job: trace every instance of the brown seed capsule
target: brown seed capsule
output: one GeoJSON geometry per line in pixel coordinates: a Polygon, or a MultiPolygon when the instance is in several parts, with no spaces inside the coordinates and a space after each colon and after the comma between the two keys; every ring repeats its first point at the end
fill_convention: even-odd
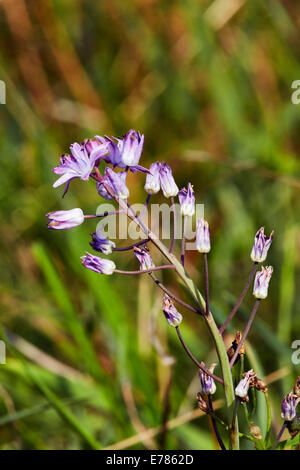
{"type": "Polygon", "coordinates": [[[262,438],[262,436],[261,431],[259,427],[253,424],[250,424],[250,432],[251,436],[255,438],[256,439],[261,440],[262,438]]]}
{"type": "Polygon", "coordinates": [[[264,392],[264,393],[268,391],[268,389],[264,381],[256,377],[254,377],[250,385],[251,387],[255,387],[256,389],[256,390],[264,392]]]}
{"type": "Polygon", "coordinates": [[[205,412],[203,413],[208,413],[210,411],[208,403],[202,398],[201,393],[198,393],[197,395],[198,405],[201,411],[205,412]]]}
{"type": "MultiPolygon", "coordinates": [[[[227,354],[230,360],[232,358],[236,350],[238,345],[240,344],[242,336],[242,333],[239,331],[237,331],[236,334],[234,341],[232,343],[231,347],[227,350],[227,354]]],[[[245,348],[244,344],[243,344],[239,352],[239,357],[241,354],[245,354],[245,348]]]]}

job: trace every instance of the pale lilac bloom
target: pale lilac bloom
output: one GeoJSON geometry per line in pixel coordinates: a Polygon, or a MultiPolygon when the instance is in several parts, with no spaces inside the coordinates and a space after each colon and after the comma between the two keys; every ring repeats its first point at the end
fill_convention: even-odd
{"type": "Polygon", "coordinates": [[[181,206],[181,214],[184,216],[193,216],[195,212],[195,197],[193,189],[193,187],[189,182],[186,190],[186,188],[181,189],[178,194],[179,201],[181,206]]]}
{"type": "Polygon", "coordinates": [[[273,267],[271,266],[264,268],[262,265],[262,270],[257,272],[255,278],[254,282],[253,295],[258,299],[264,299],[267,297],[269,284],[273,271],[273,267]]]}
{"type": "MultiPolygon", "coordinates": [[[[216,385],[214,379],[202,370],[200,368],[199,372],[199,376],[200,382],[201,392],[206,395],[211,395],[215,393],[216,391],[216,385]]],[[[216,365],[217,364],[212,364],[208,370],[209,370],[212,374],[216,365]]],[[[201,362],[201,366],[205,367],[205,363],[201,362]]]]}
{"type": "Polygon", "coordinates": [[[243,374],[243,378],[240,381],[235,389],[235,395],[243,399],[246,399],[248,395],[249,388],[251,384],[251,383],[256,376],[256,373],[254,373],[253,369],[252,369],[247,372],[243,374]]]}
{"type": "Polygon", "coordinates": [[[175,197],[178,193],[179,190],[175,182],[172,172],[171,168],[164,162],[162,162],[160,168],[160,182],[161,188],[165,197],[169,198],[171,197],[175,197]]]}
{"type": "Polygon", "coordinates": [[[111,254],[116,245],[115,244],[114,242],[106,238],[102,231],[99,229],[97,229],[96,233],[91,233],[92,239],[93,240],[89,243],[92,248],[96,251],[100,252],[106,255],[111,254]]]}
{"type": "Polygon", "coordinates": [[[160,172],[161,164],[160,162],[156,162],[150,165],[149,173],[147,174],[144,188],[147,193],[150,194],[155,194],[159,192],[161,186],[160,183],[160,172]]]}
{"type": "Polygon", "coordinates": [[[144,141],[144,136],[132,129],[124,135],[122,139],[113,137],[112,138],[106,137],[105,138],[108,145],[108,149],[109,155],[106,159],[107,163],[111,163],[115,167],[129,169],[133,172],[139,171],[146,172],[150,171],[143,167],[138,164],[142,153],[144,141]]]}
{"type": "Polygon", "coordinates": [[[255,236],[254,243],[251,254],[251,258],[254,262],[258,262],[260,263],[264,261],[265,261],[269,249],[273,239],[274,231],[272,231],[269,237],[264,234],[264,227],[261,227],[258,231],[255,236]]]}
{"type": "Polygon", "coordinates": [[[182,319],[182,315],[178,312],[169,296],[165,293],[163,300],[163,312],[170,326],[177,327],[181,323],[182,319]]]}
{"type": "Polygon", "coordinates": [[[46,217],[50,219],[47,225],[49,229],[67,229],[79,226],[84,222],[84,215],[82,209],[78,208],[73,209],[64,211],[65,210],[57,211],[46,214],[46,217]]]}
{"type": "Polygon", "coordinates": [[[100,159],[101,155],[107,153],[107,149],[105,145],[100,150],[96,151],[92,151],[90,156],[84,144],[73,143],[70,147],[71,155],[62,155],[60,160],[61,164],[53,169],[53,172],[59,175],[63,175],[53,184],[54,189],[55,188],[67,182],[66,191],[70,181],[75,178],[80,178],[83,180],[87,181],[96,163],[100,159]]]}
{"type": "Polygon", "coordinates": [[[300,399],[296,395],[291,392],[284,398],[284,399],[281,404],[281,417],[286,421],[291,421],[295,418],[296,414],[296,410],[297,404],[298,404],[300,399]]]}
{"type": "Polygon", "coordinates": [[[102,159],[106,161],[108,160],[108,155],[109,145],[108,141],[104,138],[100,136],[95,136],[94,139],[87,139],[84,141],[84,145],[86,149],[90,159],[94,160],[96,159],[95,165],[96,164],[97,165],[102,159]]]}
{"type": "Polygon", "coordinates": [[[112,199],[114,198],[110,195],[105,186],[108,186],[114,193],[118,198],[123,199],[127,199],[129,196],[129,191],[126,185],[126,180],[127,172],[125,171],[117,173],[110,168],[106,166],[104,176],[100,183],[99,181],[96,186],[98,192],[100,196],[104,197],[106,199],[112,199]]]}
{"type": "Polygon", "coordinates": [[[152,259],[151,255],[147,246],[145,246],[141,248],[139,247],[134,247],[134,253],[140,263],[140,270],[148,270],[154,267],[155,267],[155,265],[152,259]]]}
{"type": "Polygon", "coordinates": [[[101,258],[96,256],[94,256],[87,252],[86,255],[81,257],[83,266],[100,274],[102,274],[111,275],[114,271],[116,268],[116,266],[114,262],[110,260],[101,258]]]}
{"type": "Polygon", "coordinates": [[[211,248],[210,241],[210,235],[209,226],[207,221],[201,218],[202,219],[198,219],[197,223],[196,232],[196,246],[197,250],[201,253],[207,253],[209,252],[211,248]]]}

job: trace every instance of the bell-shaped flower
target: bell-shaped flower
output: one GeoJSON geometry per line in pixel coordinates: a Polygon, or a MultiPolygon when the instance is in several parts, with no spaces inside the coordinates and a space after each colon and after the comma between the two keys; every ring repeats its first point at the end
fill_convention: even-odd
{"type": "Polygon", "coordinates": [[[164,195],[166,198],[175,197],[178,193],[179,190],[175,182],[172,172],[171,168],[165,163],[163,162],[160,167],[160,185],[164,195]]]}
{"type": "Polygon", "coordinates": [[[291,392],[284,398],[284,399],[281,404],[281,417],[286,421],[292,421],[296,415],[296,407],[300,400],[297,396],[291,392]]]}
{"type": "MultiPolygon", "coordinates": [[[[211,395],[215,393],[216,391],[216,385],[214,379],[202,370],[199,370],[199,375],[201,391],[204,395],[211,395]]],[[[216,365],[217,364],[212,364],[208,370],[209,370],[212,374],[216,365]]],[[[201,366],[205,367],[205,363],[201,362],[201,366]]]]}
{"type": "Polygon", "coordinates": [[[256,234],[254,240],[254,244],[252,249],[251,256],[252,261],[259,263],[264,262],[267,256],[268,251],[272,242],[274,231],[272,231],[269,237],[264,234],[264,227],[261,227],[256,234]]]}
{"type": "Polygon", "coordinates": [[[250,387],[252,383],[254,378],[256,377],[256,374],[252,369],[247,372],[243,374],[243,378],[240,381],[235,389],[235,395],[240,398],[246,400],[247,400],[248,396],[249,387],[250,387]]]}
{"type": "Polygon", "coordinates": [[[147,193],[150,194],[155,194],[159,192],[161,186],[160,183],[160,172],[161,164],[160,162],[156,162],[152,164],[151,165],[149,169],[149,173],[147,174],[144,188],[147,193]]]}
{"type": "Polygon", "coordinates": [[[264,268],[262,265],[262,270],[257,272],[255,278],[254,282],[253,295],[258,299],[264,299],[267,297],[269,284],[273,271],[273,267],[271,266],[264,268]]]}
{"type": "Polygon", "coordinates": [[[155,267],[155,265],[152,259],[151,255],[147,246],[145,246],[141,248],[139,247],[134,247],[134,253],[140,263],[140,270],[148,270],[155,267]]]}
{"type": "Polygon", "coordinates": [[[196,234],[196,249],[201,253],[207,253],[209,252],[211,248],[210,239],[210,234],[208,222],[202,218],[197,221],[196,234]]]}
{"type": "Polygon", "coordinates": [[[182,315],[178,312],[169,296],[165,293],[163,300],[163,312],[170,326],[177,327],[181,323],[182,319],[182,315]]]}
{"type": "Polygon", "coordinates": [[[184,216],[193,216],[195,212],[195,197],[193,189],[193,187],[189,182],[186,190],[186,188],[181,189],[178,194],[179,200],[181,207],[181,214],[184,216]]]}
{"type": "Polygon", "coordinates": [[[82,265],[87,268],[96,272],[96,273],[109,275],[113,274],[113,273],[116,268],[116,266],[114,262],[110,260],[101,258],[96,256],[94,256],[87,252],[86,255],[81,257],[82,261],[82,265]]]}
{"type": "Polygon", "coordinates": [[[99,194],[106,199],[113,199],[112,195],[107,191],[107,185],[111,189],[115,196],[121,199],[127,199],[129,195],[129,191],[126,185],[126,180],[127,172],[121,172],[117,173],[110,168],[106,166],[104,176],[100,183],[98,182],[96,187],[99,194]]]}
{"type": "Polygon", "coordinates": [[[89,244],[94,250],[104,254],[104,255],[108,255],[112,253],[113,248],[116,246],[114,242],[106,238],[102,231],[99,229],[97,229],[96,233],[92,233],[91,236],[92,236],[92,240],[89,244]]]}
{"type": "Polygon", "coordinates": [[[76,227],[80,225],[84,222],[84,215],[82,209],[78,208],[73,209],[69,210],[64,211],[64,210],[52,212],[45,215],[49,219],[50,219],[47,225],[49,229],[67,229],[76,227]]]}

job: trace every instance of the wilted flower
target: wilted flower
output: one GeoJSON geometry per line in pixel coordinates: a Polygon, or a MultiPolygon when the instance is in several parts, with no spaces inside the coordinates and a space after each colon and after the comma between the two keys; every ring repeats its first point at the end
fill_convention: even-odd
{"type": "Polygon", "coordinates": [[[67,182],[67,188],[70,181],[75,178],[80,178],[83,180],[87,181],[97,161],[101,156],[103,154],[107,153],[107,149],[105,145],[99,148],[98,151],[93,152],[89,155],[85,145],[76,143],[70,145],[71,155],[62,155],[60,160],[61,164],[53,169],[53,172],[59,175],[63,175],[53,184],[54,189],[55,188],[67,182]]]}
{"type": "Polygon", "coordinates": [[[273,271],[273,267],[271,266],[264,268],[262,265],[262,271],[257,272],[255,278],[253,291],[253,295],[258,299],[264,299],[267,297],[268,293],[268,288],[269,284],[273,271]]]}
{"type": "Polygon", "coordinates": [[[118,198],[123,199],[127,199],[129,195],[129,191],[126,185],[126,180],[127,172],[122,172],[116,173],[110,168],[106,166],[104,176],[101,181],[97,183],[97,190],[99,194],[103,197],[107,199],[112,199],[112,196],[108,192],[105,186],[107,185],[114,193],[118,198]]]}
{"type": "Polygon", "coordinates": [[[114,271],[116,268],[116,266],[114,262],[110,260],[101,258],[96,256],[94,256],[87,252],[86,255],[81,257],[83,266],[98,273],[102,274],[111,275],[114,271]]]}
{"type": "Polygon", "coordinates": [[[170,326],[176,327],[181,323],[182,319],[182,315],[178,312],[169,296],[165,293],[163,300],[163,312],[170,326]]]}
{"type": "MultiPolygon", "coordinates": [[[[203,371],[204,370],[199,370],[199,375],[201,390],[202,393],[206,395],[213,394],[216,392],[216,385],[214,379],[203,371]]],[[[216,365],[216,364],[212,364],[208,370],[209,370],[212,374],[216,365]]],[[[201,366],[205,367],[205,363],[201,362],[201,366]]]]}
{"type": "Polygon", "coordinates": [[[90,246],[96,251],[100,252],[106,255],[107,255],[112,253],[112,249],[116,246],[114,242],[106,238],[105,236],[100,229],[97,229],[96,233],[92,233],[91,235],[92,237],[92,241],[90,242],[90,246]]]}
{"type": "Polygon", "coordinates": [[[288,421],[292,421],[293,419],[296,415],[296,408],[298,403],[300,399],[296,395],[291,392],[284,398],[284,399],[281,404],[281,416],[284,420],[288,421]]]}
{"type": "Polygon", "coordinates": [[[184,216],[193,216],[195,212],[195,197],[193,189],[193,187],[189,182],[188,185],[187,189],[185,188],[181,189],[178,194],[179,200],[181,207],[181,214],[184,216]]]}
{"type": "Polygon", "coordinates": [[[160,172],[161,164],[160,162],[156,162],[152,164],[151,165],[149,171],[151,172],[147,174],[144,188],[147,193],[150,194],[156,194],[160,189],[160,172]]]}
{"type": "Polygon", "coordinates": [[[140,270],[148,270],[155,267],[155,264],[154,264],[148,248],[149,247],[145,246],[141,248],[139,247],[134,247],[134,253],[140,263],[140,270]]]}
{"type": "Polygon", "coordinates": [[[83,212],[79,207],[74,209],[57,211],[46,214],[46,217],[50,219],[47,225],[49,229],[67,229],[72,228],[78,226],[84,222],[84,216],[83,212]]]}
{"type": "Polygon", "coordinates": [[[240,381],[235,389],[235,395],[247,401],[249,388],[252,383],[253,379],[256,375],[252,369],[247,372],[243,374],[243,378],[240,381]]]}
{"type": "Polygon", "coordinates": [[[261,227],[258,231],[255,236],[254,243],[251,254],[251,258],[254,262],[258,262],[260,263],[264,261],[265,261],[269,249],[273,239],[274,231],[272,231],[269,237],[264,234],[264,227],[261,227]]]}
{"type": "Polygon", "coordinates": [[[201,253],[207,253],[209,252],[211,248],[210,241],[210,234],[208,222],[201,218],[197,221],[196,234],[196,246],[197,250],[201,253]]]}
{"type": "Polygon", "coordinates": [[[170,198],[170,197],[174,197],[177,195],[179,190],[177,186],[173,177],[171,168],[165,163],[163,162],[160,167],[160,182],[161,188],[165,197],[170,198]]]}
{"type": "Polygon", "coordinates": [[[198,406],[202,412],[203,411],[205,413],[209,413],[210,411],[209,403],[205,400],[203,398],[201,395],[201,393],[197,393],[198,406]]]}

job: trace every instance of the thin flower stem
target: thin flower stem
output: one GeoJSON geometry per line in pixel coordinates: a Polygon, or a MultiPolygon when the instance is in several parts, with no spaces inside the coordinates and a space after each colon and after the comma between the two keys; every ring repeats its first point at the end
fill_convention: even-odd
{"type": "Polygon", "coordinates": [[[183,301],[166,288],[156,277],[154,274],[150,273],[149,274],[150,276],[159,288],[164,292],[171,298],[186,308],[198,314],[202,315],[202,312],[183,301]]]}
{"type": "Polygon", "coordinates": [[[116,247],[111,249],[114,251],[128,251],[134,248],[145,244],[149,242],[150,239],[148,238],[144,240],[142,240],[136,243],[125,247],[118,248],[116,247]]]}
{"type": "Polygon", "coordinates": [[[199,369],[200,369],[208,375],[218,382],[223,384],[224,383],[222,379],[209,371],[207,368],[203,367],[193,355],[188,348],[185,343],[182,336],[180,331],[179,326],[175,327],[175,328],[180,341],[184,349],[190,358],[199,369]]]}
{"type": "Polygon", "coordinates": [[[169,251],[169,253],[172,253],[174,250],[176,235],[177,232],[176,209],[174,198],[175,197],[171,197],[171,205],[173,213],[173,230],[171,243],[169,251]]]}
{"type": "Polygon", "coordinates": [[[285,421],[282,426],[277,436],[276,437],[275,441],[273,445],[272,450],[274,450],[279,442],[283,434],[283,433],[287,426],[287,422],[285,421]]]}
{"type": "Polygon", "coordinates": [[[169,377],[167,385],[165,391],[163,402],[163,410],[162,417],[161,434],[159,440],[159,448],[164,450],[167,434],[168,428],[167,424],[171,409],[170,396],[172,383],[173,371],[173,367],[174,363],[170,367],[169,372],[169,377]]]}
{"type": "Polygon", "coordinates": [[[148,207],[150,201],[151,195],[149,194],[147,194],[147,197],[143,208],[140,214],[140,219],[143,219],[143,217],[148,207]]]}
{"type": "Polygon", "coordinates": [[[240,400],[236,397],[235,399],[233,411],[232,421],[231,428],[234,429],[236,421],[237,421],[237,415],[240,402],[240,400]]]}
{"type": "Polygon", "coordinates": [[[209,406],[211,413],[210,415],[214,431],[219,444],[221,449],[224,450],[226,450],[226,448],[223,442],[218,430],[216,421],[214,417],[213,405],[212,398],[211,394],[208,395],[208,400],[209,406]]]}
{"type": "Polygon", "coordinates": [[[186,226],[187,222],[187,218],[186,214],[183,218],[183,228],[181,244],[181,262],[182,266],[184,266],[185,254],[185,240],[186,226]]]}
{"type": "Polygon", "coordinates": [[[251,271],[249,275],[243,290],[236,304],[228,317],[224,323],[220,328],[219,331],[221,335],[222,335],[224,331],[238,310],[246,294],[255,274],[257,270],[258,265],[259,264],[255,262],[252,267],[251,271]]]}
{"type": "Polygon", "coordinates": [[[205,253],[203,254],[204,262],[204,268],[205,286],[205,304],[206,302],[205,314],[208,314],[210,311],[209,292],[209,283],[208,268],[207,253],[205,253]]]}
{"type": "Polygon", "coordinates": [[[235,361],[238,356],[239,352],[243,345],[248,334],[256,314],[258,308],[260,303],[260,299],[257,299],[254,306],[245,329],[242,337],[239,344],[238,345],[230,361],[230,367],[232,367],[235,362],[235,361]]]}
{"type": "Polygon", "coordinates": [[[122,210],[115,210],[117,211],[107,212],[102,213],[104,214],[94,215],[85,215],[84,218],[87,219],[101,218],[104,217],[121,213],[125,212],[122,210]]]}
{"type": "Polygon", "coordinates": [[[153,271],[158,271],[164,269],[175,269],[175,266],[173,265],[164,265],[160,266],[157,266],[150,269],[144,270],[131,271],[127,271],[115,269],[114,272],[114,273],[130,275],[136,275],[150,273],[153,271]]]}

